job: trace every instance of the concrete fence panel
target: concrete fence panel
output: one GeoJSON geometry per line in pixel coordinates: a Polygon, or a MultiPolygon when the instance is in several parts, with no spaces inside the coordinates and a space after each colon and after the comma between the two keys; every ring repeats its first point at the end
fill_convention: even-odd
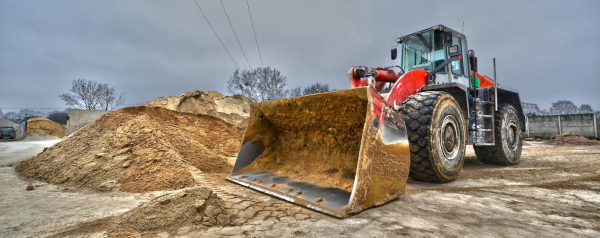
{"type": "Polygon", "coordinates": [[[79,129],[84,126],[94,122],[103,115],[110,111],[90,110],[68,109],[68,118],[66,127],[67,129],[66,134],[67,136],[71,134],[79,129]]]}
{"type": "Polygon", "coordinates": [[[562,133],[570,132],[578,134],[585,137],[595,137],[595,126],[594,119],[595,115],[591,114],[580,114],[576,115],[562,115],[561,117],[562,133]]]}
{"type": "Polygon", "coordinates": [[[568,132],[575,133],[585,137],[598,137],[598,129],[600,125],[598,121],[598,116],[593,114],[575,114],[573,115],[547,116],[531,116],[527,117],[527,132],[530,137],[550,138],[553,136],[568,132]]]}
{"type": "Polygon", "coordinates": [[[558,116],[531,116],[527,119],[529,130],[529,136],[532,137],[549,138],[555,135],[560,134],[558,123],[558,116]]]}

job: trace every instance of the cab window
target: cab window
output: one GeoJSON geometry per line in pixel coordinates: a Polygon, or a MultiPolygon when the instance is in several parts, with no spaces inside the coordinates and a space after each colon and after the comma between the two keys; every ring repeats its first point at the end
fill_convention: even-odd
{"type": "Polygon", "coordinates": [[[465,39],[463,35],[463,38],[461,38],[462,50],[462,57],[461,61],[463,62],[463,73],[465,77],[469,77],[470,74],[468,62],[468,57],[467,44],[466,37],[465,39]]]}
{"type": "MultiPolygon", "coordinates": [[[[458,76],[458,75],[462,76],[463,74],[463,69],[462,58],[461,60],[457,60],[452,62],[451,64],[452,74],[458,76]]],[[[461,47],[460,40],[457,36],[452,36],[452,45],[459,45],[459,47],[461,47]]]]}
{"type": "MultiPolygon", "coordinates": [[[[438,66],[444,62],[447,58],[447,54],[446,49],[444,45],[444,32],[442,31],[436,31],[438,30],[434,31],[434,40],[432,56],[433,56],[434,68],[438,66]]],[[[437,72],[440,73],[447,73],[447,66],[437,72]]]]}

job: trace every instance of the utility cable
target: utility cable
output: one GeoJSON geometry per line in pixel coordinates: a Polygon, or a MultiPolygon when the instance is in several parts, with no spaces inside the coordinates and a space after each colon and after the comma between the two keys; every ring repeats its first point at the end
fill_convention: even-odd
{"type": "Polygon", "coordinates": [[[236,68],[240,69],[238,65],[233,58],[230,53],[227,49],[222,41],[209,21],[199,5],[198,4],[196,0],[194,0],[194,1],[209,25],[213,31],[216,36],[219,40],[223,47],[225,49],[229,56],[236,66],[236,68]]]}
{"type": "Polygon", "coordinates": [[[231,27],[234,34],[242,52],[247,62],[249,67],[252,68],[250,65],[248,60],[242,47],[238,37],[234,29],[223,4],[222,0],[220,0],[220,2],[231,27]]]}
{"type": "Polygon", "coordinates": [[[252,26],[255,38],[256,43],[258,50],[261,62],[261,66],[264,67],[264,66],[263,62],[262,57],[258,43],[256,34],[255,29],[253,22],[252,16],[250,10],[248,0],[246,0],[249,14],[251,19],[252,26]]]}

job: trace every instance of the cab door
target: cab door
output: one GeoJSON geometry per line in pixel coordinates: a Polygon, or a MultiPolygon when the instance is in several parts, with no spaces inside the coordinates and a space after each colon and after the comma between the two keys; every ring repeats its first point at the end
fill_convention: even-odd
{"type": "Polygon", "coordinates": [[[468,66],[468,62],[466,42],[466,38],[457,34],[452,34],[451,45],[460,45],[462,53],[461,58],[462,59],[451,62],[450,67],[450,82],[454,82],[465,85],[465,86],[470,87],[469,74],[470,72],[468,66]]]}

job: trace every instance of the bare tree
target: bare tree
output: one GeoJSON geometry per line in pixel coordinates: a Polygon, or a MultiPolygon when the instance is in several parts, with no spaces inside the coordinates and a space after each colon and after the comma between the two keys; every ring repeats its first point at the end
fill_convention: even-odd
{"type": "Polygon", "coordinates": [[[2,117],[3,113],[1,109],[0,110],[0,117],[2,117]]]}
{"type": "Polygon", "coordinates": [[[530,103],[522,102],[522,106],[524,114],[527,116],[536,116],[541,114],[538,105],[534,103],[530,103]]]}
{"type": "Polygon", "coordinates": [[[317,83],[310,85],[304,88],[303,93],[303,95],[313,94],[320,93],[328,92],[330,91],[329,86],[328,84],[321,84],[317,82],[317,83]]]}
{"type": "Polygon", "coordinates": [[[582,104],[579,109],[579,113],[593,113],[594,111],[591,106],[592,105],[586,104],[582,104]]]}
{"type": "Polygon", "coordinates": [[[228,81],[228,91],[233,94],[240,94],[249,98],[255,102],[262,102],[286,97],[289,93],[289,90],[284,89],[287,80],[285,76],[281,75],[280,71],[267,67],[259,67],[259,68],[247,70],[246,69],[242,70],[237,69],[228,81]]]}
{"type": "Polygon", "coordinates": [[[288,96],[292,97],[295,97],[302,96],[302,91],[301,87],[295,87],[290,90],[290,95],[288,96]]]}
{"type": "Polygon", "coordinates": [[[552,104],[552,105],[550,109],[550,113],[556,115],[574,114],[578,113],[579,109],[572,101],[564,100],[560,100],[558,101],[552,104]]]}
{"type": "Polygon", "coordinates": [[[89,81],[85,79],[78,79],[72,81],[72,86],[69,93],[64,93],[58,96],[66,103],[64,104],[69,107],[86,110],[114,110],[119,106],[124,104],[125,100],[125,92],[117,95],[114,87],[110,87],[105,83],[99,83],[95,81],[89,81]]]}

